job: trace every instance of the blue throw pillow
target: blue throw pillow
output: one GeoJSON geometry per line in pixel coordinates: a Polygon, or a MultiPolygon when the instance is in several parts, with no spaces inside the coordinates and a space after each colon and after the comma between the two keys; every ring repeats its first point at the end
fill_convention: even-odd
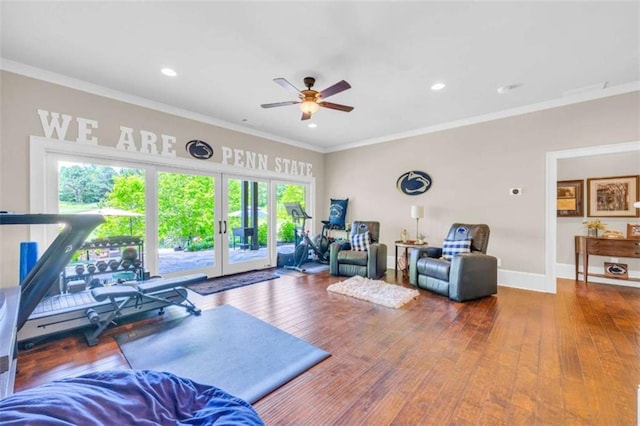
{"type": "Polygon", "coordinates": [[[451,240],[445,239],[443,244],[442,253],[442,257],[447,260],[451,260],[453,256],[464,253],[470,253],[470,249],[472,240],[470,239],[456,240],[451,240]]]}
{"type": "Polygon", "coordinates": [[[341,229],[345,229],[345,223],[347,211],[348,202],[348,198],[343,200],[337,199],[330,199],[331,202],[329,210],[329,223],[341,229]]]}
{"type": "Polygon", "coordinates": [[[351,249],[357,251],[367,251],[371,243],[370,231],[366,231],[366,232],[358,234],[351,236],[351,249]]]}

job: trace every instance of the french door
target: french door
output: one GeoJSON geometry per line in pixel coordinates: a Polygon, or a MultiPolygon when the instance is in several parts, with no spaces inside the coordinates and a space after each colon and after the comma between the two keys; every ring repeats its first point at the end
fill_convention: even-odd
{"type": "MultiPolygon", "coordinates": [[[[89,238],[101,238],[118,235],[131,235],[139,237],[144,241],[143,255],[145,269],[152,275],[171,277],[200,272],[212,277],[277,266],[278,251],[292,250],[294,226],[282,203],[296,201],[306,204],[310,186],[308,182],[282,180],[276,176],[259,177],[256,173],[247,174],[223,173],[200,168],[177,167],[165,164],[146,164],[142,162],[131,162],[121,158],[98,157],[68,152],[52,152],[43,157],[43,176],[49,176],[45,185],[31,188],[43,203],[39,211],[57,211],[69,213],[106,208],[119,210],[89,238]],[[86,181],[73,183],[76,172],[86,181]],[[90,198],[78,198],[83,190],[90,198]]],[[[52,241],[47,230],[40,243],[47,245],[52,241]]],[[[58,230],[52,230],[51,235],[55,235],[58,230]]]]}
{"type": "Polygon", "coordinates": [[[270,190],[268,181],[247,177],[223,175],[222,206],[222,214],[218,223],[218,233],[222,240],[223,274],[227,274],[275,266],[272,256],[271,243],[272,239],[271,226],[270,190]]]}
{"type": "Polygon", "coordinates": [[[227,275],[271,266],[269,211],[269,190],[268,181],[247,177],[218,174],[207,175],[186,173],[179,171],[159,171],[157,175],[158,257],[158,274],[165,276],[173,276],[199,272],[212,276],[227,275]]]}

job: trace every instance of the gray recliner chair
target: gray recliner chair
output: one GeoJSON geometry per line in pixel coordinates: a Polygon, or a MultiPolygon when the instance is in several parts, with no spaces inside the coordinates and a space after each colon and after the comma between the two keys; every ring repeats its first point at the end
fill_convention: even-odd
{"type": "Polygon", "coordinates": [[[372,279],[377,279],[386,273],[387,251],[387,246],[379,242],[379,222],[373,221],[353,221],[350,234],[350,242],[335,242],[330,245],[330,272],[332,275],[345,276],[353,276],[358,275],[372,279]],[[358,250],[360,244],[354,246],[353,242],[356,235],[362,235],[368,232],[370,237],[370,241],[366,251],[362,250],[358,250]]]}
{"type": "Polygon", "coordinates": [[[492,295],[497,293],[497,258],[486,254],[490,231],[488,225],[482,224],[477,225],[456,223],[451,226],[442,248],[438,247],[414,248],[411,253],[409,268],[409,280],[412,285],[447,296],[451,299],[460,302],[492,295]]]}

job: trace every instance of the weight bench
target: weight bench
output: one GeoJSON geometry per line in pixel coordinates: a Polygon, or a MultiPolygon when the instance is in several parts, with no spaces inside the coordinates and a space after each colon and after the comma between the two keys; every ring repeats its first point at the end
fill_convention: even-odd
{"type": "Polygon", "coordinates": [[[135,281],[129,281],[122,284],[95,288],[91,290],[92,295],[96,302],[110,302],[110,311],[102,311],[107,316],[102,316],[94,307],[86,310],[86,317],[90,323],[96,326],[96,330],[84,332],[89,346],[96,346],[98,336],[118,317],[158,308],[162,309],[170,305],[184,307],[190,314],[198,315],[202,312],[187,297],[187,291],[182,286],[206,280],[207,276],[203,274],[195,274],[185,276],[165,279],[159,278],[141,282],[135,281]]]}

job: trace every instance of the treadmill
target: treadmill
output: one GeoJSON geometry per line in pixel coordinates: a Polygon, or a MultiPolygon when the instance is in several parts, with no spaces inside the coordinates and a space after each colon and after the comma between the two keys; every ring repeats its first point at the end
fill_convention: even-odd
{"type": "MultiPolygon", "coordinates": [[[[151,293],[157,298],[148,298],[143,301],[135,299],[116,307],[116,300],[98,300],[87,290],[76,293],[70,293],[47,295],[53,286],[58,286],[61,272],[94,229],[106,220],[102,215],[94,214],[25,214],[0,212],[0,225],[64,224],[58,235],[20,284],[21,290],[17,326],[17,339],[23,348],[33,347],[35,341],[50,335],[93,325],[99,327],[101,332],[105,327],[100,318],[113,318],[112,312],[117,308],[117,316],[121,317],[154,309],[161,309],[172,304],[178,304],[186,299],[187,293],[185,289],[177,286],[207,279],[206,275],[200,274],[184,277],[184,281],[170,280],[174,287],[151,293]]],[[[86,333],[88,345],[97,344],[97,333],[86,333]]],[[[160,282],[169,280],[153,280],[162,287],[160,282]]],[[[192,303],[189,307],[195,313],[192,303]]],[[[125,300],[124,296],[117,301],[125,300]]]]}

